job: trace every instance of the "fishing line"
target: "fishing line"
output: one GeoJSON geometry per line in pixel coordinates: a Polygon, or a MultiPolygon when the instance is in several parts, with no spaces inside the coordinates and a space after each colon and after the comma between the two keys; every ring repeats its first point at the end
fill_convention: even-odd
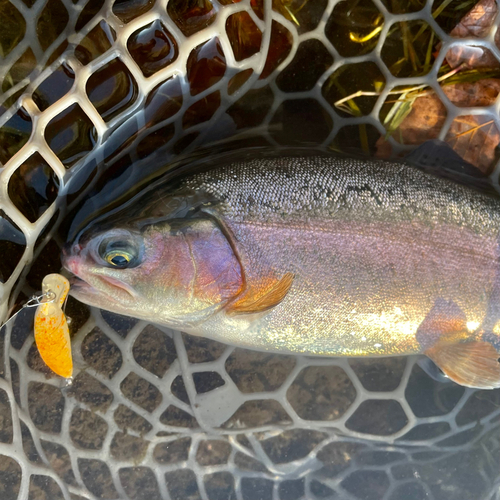
{"type": "Polygon", "coordinates": [[[28,308],[37,307],[42,304],[53,303],[56,299],[56,295],[53,291],[49,290],[46,292],[42,293],[39,295],[33,295],[20,309],[4,322],[0,324],[0,329],[7,325],[19,315],[23,310],[28,308]]]}

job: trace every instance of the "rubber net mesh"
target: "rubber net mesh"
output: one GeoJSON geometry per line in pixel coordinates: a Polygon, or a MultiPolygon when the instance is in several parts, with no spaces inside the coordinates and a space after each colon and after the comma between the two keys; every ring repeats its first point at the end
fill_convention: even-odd
{"type": "MultiPolygon", "coordinates": [[[[399,87],[426,85],[427,128],[439,139],[478,137],[484,146],[500,127],[498,90],[487,102],[460,104],[437,81],[447,52],[472,50],[499,66],[500,52],[496,46],[497,6],[491,1],[492,26],[464,39],[451,37],[439,14],[451,2],[414,1],[401,13],[394,2],[379,0],[200,1],[185,0],[0,0],[0,82],[2,86],[0,117],[0,275],[1,317],[15,301],[37,291],[44,274],[59,271],[59,241],[54,230],[93,182],[109,187],[116,173],[147,160],[153,152],[164,152],[164,161],[226,137],[249,137],[253,144],[285,147],[297,144],[338,149],[348,147],[401,153],[424,138],[385,137],[389,122],[384,111],[399,87]],[[416,37],[421,32],[442,42],[439,50],[415,55],[401,41],[404,30],[416,37]],[[419,77],[404,69],[416,56],[428,69],[419,77]],[[357,90],[365,94],[353,102],[343,99],[357,90]]],[[[25,309],[1,330],[0,427],[0,499],[5,500],[163,499],[178,500],[419,499],[453,500],[500,499],[500,391],[473,391],[429,377],[412,358],[368,359],[323,359],[250,352],[68,302],[76,370],[70,387],[44,366],[33,343],[33,310],[25,309]]],[[[479,167],[492,173],[496,162],[491,154],[479,167]]],[[[476,2],[455,2],[464,15],[476,2]]],[[[484,95],[474,87],[468,94],[484,95]]]]}

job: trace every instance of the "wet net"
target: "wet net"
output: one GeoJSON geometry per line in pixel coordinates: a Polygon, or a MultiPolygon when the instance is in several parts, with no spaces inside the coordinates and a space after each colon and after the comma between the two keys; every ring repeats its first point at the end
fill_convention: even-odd
{"type": "MultiPolygon", "coordinates": [[[[156,172],[159,165],[207,144],[223,144],[229,137],[252,145],[282,147],[301,146],[359,152],[382,157],[401,154],[427,139],[442,139],[498,183],[495,167],[499,132],[500,51],[498,47],[498,5],[492,1],[441,2],[378,0],[337,1],[333,0],[126,0],[0,0],[0,163],[0,316],[6,317],[10,307],[39,290],[43,275],[60,270],[59,251],[63,242],[57,228],[90,189],[109,196],[156,172]]],[[[70,387],[43,365],[32,339],[33,310],[26,309],[0,331],[0,499],[5,500],[144,500],[297,500],[301,499],[398,500],[500,500],[500,391],[477,391],[433,379],[420,368],[415,357],[376,359],[324,359],[251,352],[86,307],[70,300],[68,306],[76,371],[70,387]]]]}

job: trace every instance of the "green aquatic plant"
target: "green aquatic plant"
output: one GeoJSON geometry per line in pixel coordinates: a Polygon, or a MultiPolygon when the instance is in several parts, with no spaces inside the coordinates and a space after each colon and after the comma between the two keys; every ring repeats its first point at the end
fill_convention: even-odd
{"type": "MultiPolygon", "coordinates": [[[[382,48],[382,58],[393,76],[408,78],[425,75],[431,70],[440,47],[440,40],[431,26],[422,20],[395,22],[389,29],[382,48]]],[[[405,119],[411,113],[415,100],[432,92],[428,84],[400,86],[388,91],[388,97],[382,109],[381,119],[386,129],[386,139],[397,131],[405,119]]],[[[327,81],[326,86],[334,86],[342,98],[330,101],[336,110],[356,117],[362,115],[359,98],[377,97],[382,94],[384,83],[383,79],[376,79],[372,82],[372,89],[360,90],[350,93],[348,87],[337,81],[327,81]]],[[[493,68],[469,68],[465,63],[455,68],[451,68],[446,60],[439,69],[437,81],[443,86],[464,83],[472,83],[488,78],[500,78],[500,70],[493,68]]],[[[466,0],[457,5],[453,0],[445,0],[434,5],[432,14],[440,26],[447,31],[451,31],[478,2],[474,0],[466,0]]],[[[353,29],[349,34],[350,43],[360,44],[360,55],[373,50],[378,42],[378,35],[383,29],[384,17],[380,14],[373,19],[370,27],[364,26],[360,33],[353,29]],[[371,40],[370,46],[365,45],[371,40]]],[[[392,13],[413,12],[423,9],[424,3],[420,0],[385,0],[384,3],[392,13]]],[[[368,152],[367,143],[363,140],[367,132],[359,124],[359,130],[363,151],[368,152]]],[[[350,10],[355,9],[355,4],[350,10]]]]}

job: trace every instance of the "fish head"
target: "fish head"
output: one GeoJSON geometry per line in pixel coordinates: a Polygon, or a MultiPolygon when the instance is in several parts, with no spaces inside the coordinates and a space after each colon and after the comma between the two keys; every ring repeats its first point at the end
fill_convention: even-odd
{"type": "Polygon", "coordinates": [[[75,241],[67,245],[63,252],[63,266],[77,277],[73,282],[70,293],[77,299],[87,304],[118,313],[154,322],[175,328],[192,328],[212,315],[240,292],[243,283],[241,267],[228,240],[215,220],[208,218],[178,219],[135,226],[112,227],[105,230],[90,230],[85,232],[75,241]]]}

